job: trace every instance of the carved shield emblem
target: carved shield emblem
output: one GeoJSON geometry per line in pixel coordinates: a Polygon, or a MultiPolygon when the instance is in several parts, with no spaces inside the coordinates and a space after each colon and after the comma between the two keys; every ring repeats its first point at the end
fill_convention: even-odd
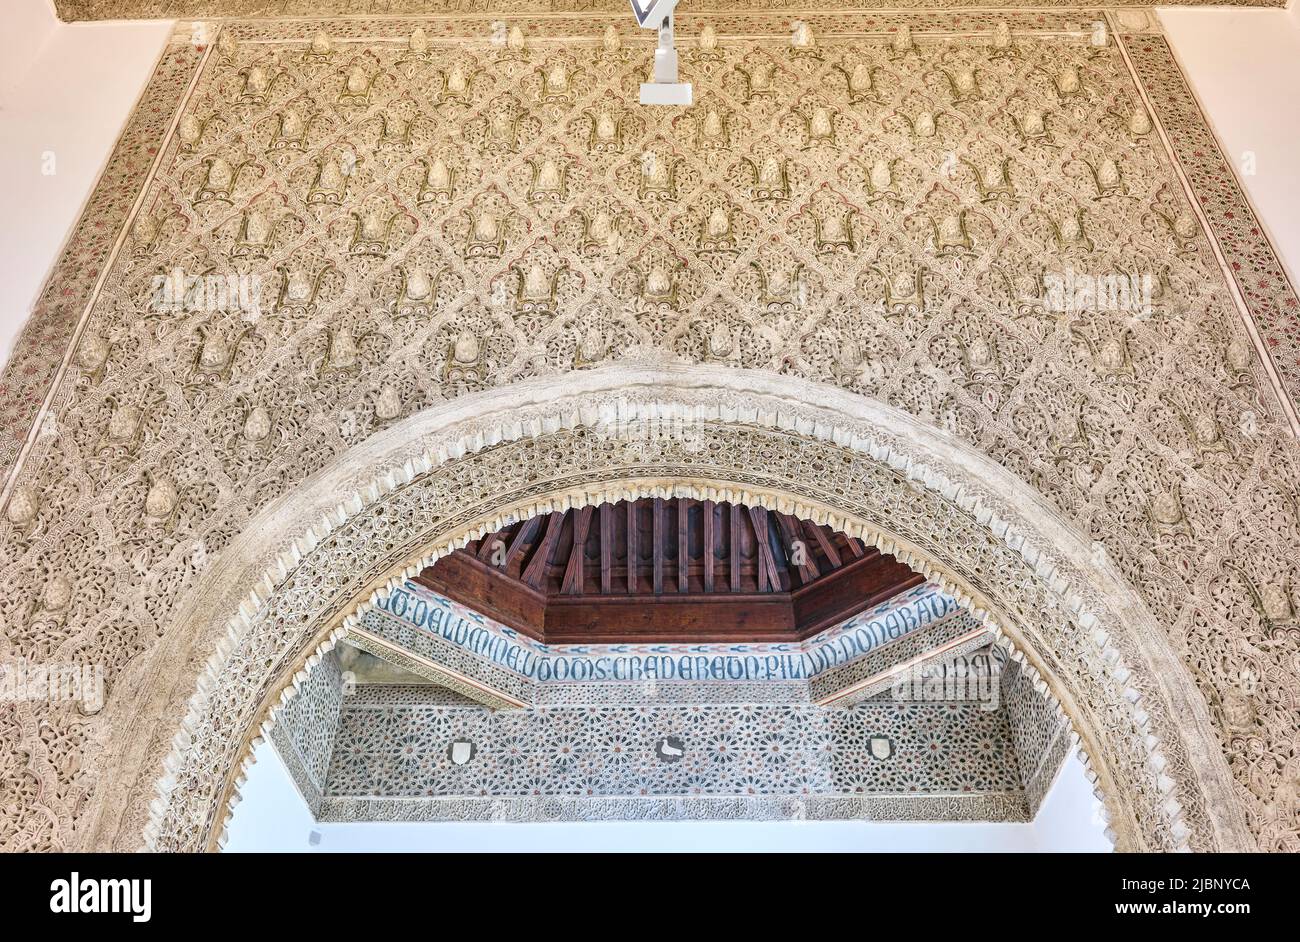
{"type": "Polygon", "coordinates": [[[893,750],[892,742],[888,737],[871,737],[869,745],[871,754],[874,758],[883,760],[891,757],[893,750]]]}
{"type": "Polygon", "coordinates": [[[465,765],[474,757],[476,750],[474,744],[468,741],[454,741],[451,745],[449,751],[449,756],[453,765],[465,765]]]}

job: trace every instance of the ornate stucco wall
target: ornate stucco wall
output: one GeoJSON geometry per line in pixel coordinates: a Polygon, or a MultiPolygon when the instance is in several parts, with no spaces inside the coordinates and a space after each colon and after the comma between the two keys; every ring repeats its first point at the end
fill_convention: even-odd
{"type": "Polygon", "coordinates": [[[312,814],[319,814],[325,793],[330,760],[335,747],[340,714],[345,694],[345,682],[338,656],[332,652],[313,669],[309,680],[295,697],[287,704],[272,735],[273,742],[293,781],[312,814]]]}
{"type": "Polygon", "coordinates": [[[1007,715],[1021,782],[1031,816],[1036,814],[1051,787],[1074,740],[1068,719],[1061,714],[1059,708],[1037,690],[1020,663],[1009,659],[1000,677],[1003,701],[1007,715]]]}
{"type": "Polygon", "coordinates": [[[191,684],[198,665],[161,663],[176,616],[255,515],[389,425],[465,395],[613,361],[718,363],[832,385],[910,413],[1025,481],[1094,545],[1097,562],[1131,582],[1207,701],[1254,835],[1266,849],[1296,849],[1295,546],[1297,542],[1294,295],[1148,14],[1066,10],[1036,14],[998,14],[808,14],[813,43],[791,48],[788,14],[718,14],[687,22],[683,69],[698,86],[695,109],[650,111],[628,104],[649,60],[596,15],[556,16],[494,31],[494,17],[227,23],[213,47],[188,26],[165,56],[0,385],[9,478],[0,542],[5,658],[103,663],[109,704],[93,717],[65,704],[4,704],[5,841],[9,847],[75,846],[104,799],[95,755],[119,750],[160,771],[169,740],[133,730],[132,706],[154,683],[191,684]],[[1053,309],[1044,276],[1150,275],[1149,303],[1132,310],[1053,309]],[[156,275],[245,276],[263,288],[259,305],[158,306],[156,275]],[[1104,45],[1090,44],[1091,22],[1110,22],[1104,45]]]}

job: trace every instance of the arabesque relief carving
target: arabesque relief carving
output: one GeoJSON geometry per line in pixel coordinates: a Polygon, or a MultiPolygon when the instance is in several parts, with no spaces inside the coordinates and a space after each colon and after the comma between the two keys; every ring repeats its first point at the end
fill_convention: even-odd
{"type": "MultiPolygon", "coordinates": [[[[282,508],[265,512],[232,544],[227,571],[175,614],[181,630],[163,642],[162,665],[216,649],[196,684],[144,692],[135,714],[186,718],[170,743],[171,725],[155,731],[155,745],[166,756],[145,831],[150,847],[179,849],[217,840],[255,738],[274,732],[278,705],[290,702],[338,640],[370,638],[371,608],[451,547],[522,516],[623,498],[670,495],[740,501],[799,515],[858,536],[923,573],[990,629],[1004,635],[1033,684],[1069,706],[1082,740],[1081,752],[1106,806],[1112,839],[1123,849],[1250,845],[1203,698],[1160,636],[1154,619],[1035,494],[986,460],[900,412],[834,388],[727,368],[619,365],[472,396],[411,417],[344,456],[282,508]],[[664,423],[690,421],[691,435],[644,434],[664,423]],[[338,492],[355,495],[339,507],[338,492]]],[[[470,687],[452,681],[453,690],[475,697],[470,687]]]]}
{"type": "MultiPolygon", "coordinates": [[[[1300,544],[1300,474],[1289,409],[1261,367],[1199,214],[1183,189],[1160,126],[1128,64],[1144,60],[1150,101],[1177,98],[1181,84],[1158,33],[1077,30],[1104,14],[966,14],[956,37],[939,14],[816,15],[792,34],[788,15],[717,15],[706,36],[682,38],[682,74],[696,85],[693,109],[645,109],[632,103],[649,66],[649,46],[589,18],[515,19],[495,33],[490,18],[227,23],[201,51],[185,40],[170,48],[146,97],[183,104],[173,134],[161,122],[132,125],[161,152],[121,243],[105,262],[100,288],[47,410],[29,395],[11,413],[37,421],[29,442],[5,443],[6,464],[22,457],[0,521],[0,652],[7,661],[101,663],[108,692],[102,711],[32,701],[0,705],[0,845],[9,849],[131,843],[145,822],[133,807],[121,835],[89,820],[128,786],[101,780],[101,756],[123,749],[159,771],[170,742],[123,745],[137,719],[127,716],[186,604],[259,510],[292,499],[298,484],[387,428],[468,395],[624,360],[739,367],[837,387],[907,412],[991,459],[1041,494],[1138,593],[1203,695],[1259,847],[1300,850],[1296,546],[1300,544]],[[1097,295],[1098,276],[1124,290],[1097,295]]],[[[171,819],[164,846],[183,846],[220,814],[204,803],[171,819]]],[[[238,752],[211,754],[195,787],[208,796],[238,752]]],[[[1214,844],[1205,814],[1179,795],[1195,847],[1214,844]]],[[[51,282],[84,288],[76,241],[51,282]]],[[[3,377],[10,384],[39,355],[23,345],[3,377]]],[[[1158,831],[1152,795],[1130,816],[1158,831]]],[[[126,209],[92,201],[89,211],[117,219],[126,209]]]]}
{"type": "MultiPolygon", "coordinates": [[[[65,20],[154,18],[270,17],[285,16],[312,17],[378,14],[510,14],[521,17],[543,10],[554,13],[575,12],[621,15],[628,11],[619,0],[545,0],[541,5],[517,0],[139,0],[53,0],[60,17],[65,20]]],[[[694,0],[682,12],[681,20],[698,13],[731,13],[747,8],[796,16],[815,10],[870,9],[874,5],[858,0],[824,0],[814,5],[798,0],[753,0],[752,4],[734,0],[694,0]]],[[[875,6],[891,9],[955,9],[985,6],[978,0],[893,0],[875,6]]],[[[1284,0],[1182,0],[1181,5],[1285,6],[1284,0]]],[[[1023,5],[1031,9],[1072,6],[1071,0],[1034,0],[1023,5]]],[[[1149,6],[1148,0],[1111,0],[1108,7],[1149,6]]]]}

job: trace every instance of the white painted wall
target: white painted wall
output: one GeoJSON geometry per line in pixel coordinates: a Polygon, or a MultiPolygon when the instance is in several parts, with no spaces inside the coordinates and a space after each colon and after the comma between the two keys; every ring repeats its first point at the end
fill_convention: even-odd
{"type": "Polygon", "coordinates": [[[156,62],[172,26],[170,22],[67,24],[56,22],[49,0],[4,0],[0,5],[0,364],[7,360],[13,343],[86,200],[156,62]],[[54,173],[46,173],[52,155],[54,173]]]}
{"type": "Polygon", "coordinates": [[[16,0],[4,6],[0,21],[4,27],[0,32],[0,100],[8,100],[10,89],[15,87],[39,55],[58,25],[48,0],[16,0]]]}

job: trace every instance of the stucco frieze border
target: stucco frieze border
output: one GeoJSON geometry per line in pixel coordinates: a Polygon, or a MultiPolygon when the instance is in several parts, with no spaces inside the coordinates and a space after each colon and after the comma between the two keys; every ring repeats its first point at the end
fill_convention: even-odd
{"type": "MultiPolygon", "coordinates": [[[[579,13],[603,16],[627,13],[625,5],[616,0],[585,2],[578,0],[551,0],[541,6],[521,0],[374,0],[369,10],[359,9],[355,0],[53,0],[60,18],[66,21],[135,18],[299,17],[368,14],[410,15],[423,14],[493,14],[579,13]]],[[[769,0],[749,3],[730,0],[695,0],[682,13],[681,19],[710,14],[729,14],[742,10],[791,15],[812,12],[872,9],[906,9],[955,10],[988,8],[988,0],[889,0],[875,4],[861,0],[822,0],[813,4],[796,0],[769,0]]],[[[1179,6],[1203,6],[1284,7],[1286,0],[1180,0],[1179,6]]],[[[1078,0],[1032,0],[1018,6],[1023,9],[1073,7],[1078,0]]],[[[1149,0],[1108,0],[1107,7],[1150,7],[1149,0]]]]}
{"type": "MultiPolygon", "coordinates": [[[[127,742],[164,741],[178,726],[145,830],[146,846],[161,849],[215,848],[246,758],[272,705],[289,700],[307,672],[376,599],[437,557],[511,517],[619,497],[673,494],[739,500],[803,515],[860,536],[924,572],[996,631],[1005,635],[1074,721],[1108,813],[1120,849],[1246,849],[1252,844],[1205,706],[1148,609],[1108,566],[1095,566],[1087,545],[1044,501],[1003,469],[944,434],[890,407],[802,381],[709,367],[618,366],[477,395],[417,415],[349,452],[285,500],[266,509],[209,573],[152,659],[162,683],[141,690],[127,742]],[[616,399],[618,409],[689,416],[718,441],[704,454],[674,454],[669,441],[659,463],[610,449],[600,463],[573,449],[616,399]],[[727,454],[739,435],[762,448],[790,447],[826,475],[816,484],[791,469],[765,470],[755,452],[727,454]],[[398,509],[430,506],[438,494],[456,507],[429,525],[398,509]],[[540,474],[539,451],[557,447],[554,436],[564,437],[565,467],[540,474]],[[891,498],[933,533],[899,532],[908,520],[890,517],[891,498]],[[194,666],[203,650],[218,651],[201,674],[194,666]],[[519,469],[518,480],[501,479],[505,468],[519,469]],[[383,520],[384,539],[366,530],[383,520]]],[[[132,799],[122,819],[100,807],[98,841],[128,847],[154,767],[145,749],[114,764],[113,780],[131,783],[132,799]]]]}
{"type": "Polygon", "coordinates": [[[477,821],[516,822],[577,821],[737,820],[845,820],[939,822],[965,821],[1024,822],[1030,820],[1024,793],[1004,793],[933,795],[889,794],[854,796],[767,797],[633,798],[460,798],[442,799],[364,798],[329,796],[322,798],[318,820],[329,822],[382,821],[386,822],[477,821]]]}

